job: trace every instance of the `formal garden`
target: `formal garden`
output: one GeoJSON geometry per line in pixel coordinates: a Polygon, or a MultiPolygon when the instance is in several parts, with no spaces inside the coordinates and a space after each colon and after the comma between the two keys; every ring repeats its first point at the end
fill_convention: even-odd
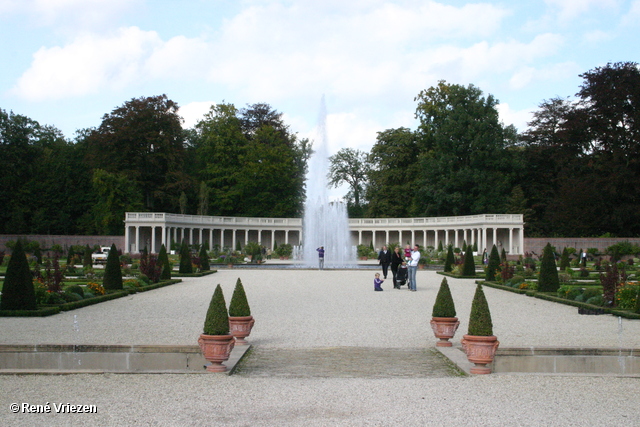
{"type": "Polygon", "coordinates": [[[444,258],[444,270],[441,274],[455,278],[475,278],[484,285],[512,292],[557,302],[578,307],[581,314],[612,314],[628,318],[640,318],[640,259],[640,247],[627,242],[620,242],[605,249],[602,253],[596,248],[578,249],[566,247],[560,250],[548,244],[541,255],[527,254],[510,261],[503,250],[501,254],[494,245],[489,256],[472,256],[467,256],[467,251],[458,251],[460,255],[455,255],[455,249],[449,247],[446,255],[441,255],[440,259],[444,258]]]}
{"type": "Polygon", "coordinates": [[[93,257],[99,249],[86,246],[72,246],[65,251],[58,245],[43,250],[37,242],[19,241],[8,243],[13,255],[5,255],[4,251],[0,251],[0,316],[45,316],[79,308],[136,293],[150,290],[180,282],[179,277],[195,277],[214,273],[209,263],[209,255],[204,248],[197,249],[183,244],[177,254],[167,252],[163,245],[159,254],[148,254],[145,248],[141,254],[122,254],[113,244],[108,252],[106,263],[102,264],[93,257]],[[66,251],[66,258],[61,257],[66,251]]]}

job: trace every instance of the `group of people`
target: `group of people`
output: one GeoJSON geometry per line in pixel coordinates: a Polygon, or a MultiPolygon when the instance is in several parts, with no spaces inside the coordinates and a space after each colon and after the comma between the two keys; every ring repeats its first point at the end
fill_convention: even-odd
{"type": "Polygon", "coordinates": [[[419,245],[415,244],[413,250],[407,244],[403,252],[399,246],[394,248],[393,252],[389,251],[387,246],[383,246],[378,255],[378,261],[382,268],[384,279],[380,279],[380,274],[376,273],[374,281],[374,291],[383,291],[381,285],[387,277],[390,265],[393,277],[393,284],[395,289],[400,289],[400,283],[396,280],[399,274],[398,269],[408,268],[408,289],[411,291],[416,291],[416,274],[421,255],[419,245]]]}

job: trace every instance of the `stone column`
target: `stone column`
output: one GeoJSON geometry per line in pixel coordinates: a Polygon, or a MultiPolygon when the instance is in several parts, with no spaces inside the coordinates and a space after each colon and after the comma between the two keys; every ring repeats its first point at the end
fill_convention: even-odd
{"type": "Polygon", "coordinates": [[[137,224],[135,227],[135,249],[136,253],[138,253],[140,252],[139,245],[140,240],[139,227],[137,224]]]}
{"type": "Polygon", "coordinates": [[[129,232],[129,226],[127,225],[125,225],[125,246],[124,251],[125,253],[129,253],[130,251],[129,232]]]}
{"type": "Polygon", "coordinates": [[[158,253],[155,251],[156,237],[156,226],[152,226],[151,229],[151,247],[149,251],[149,254],[154,253],[158,253]]]}
{"type": "Polygon", "coordinates": [[[513,254],[513,247],[512,243],[513,237],[513,228],[509,228],[509,237],[508,248],[508,252],[510,255],[513,254]]]}

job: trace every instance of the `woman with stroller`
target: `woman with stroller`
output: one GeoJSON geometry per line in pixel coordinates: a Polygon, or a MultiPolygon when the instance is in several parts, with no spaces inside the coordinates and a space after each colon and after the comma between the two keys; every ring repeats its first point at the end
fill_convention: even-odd
{"type": "Polygon", "coordinates": [[[392,271],[394,288],[401,289],[397,282],[396,279],[398,268],[403,262],[403,255],[399,246],[396,246],[393,253],[391,255],[391,269],[392,271]]]}

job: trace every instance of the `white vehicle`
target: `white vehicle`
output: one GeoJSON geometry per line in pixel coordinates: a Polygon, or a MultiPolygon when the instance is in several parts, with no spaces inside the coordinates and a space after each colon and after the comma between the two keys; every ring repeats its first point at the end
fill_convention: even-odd
{"type": "Polygon", "coordinates": [[[110,247],[106,246],[104,246],[100,248],[100,252],[98,253],[94,253],[90,256],[92,256],[92,262],[95,264],[106,263],[107,259],[110,249],[110,247]]]}

